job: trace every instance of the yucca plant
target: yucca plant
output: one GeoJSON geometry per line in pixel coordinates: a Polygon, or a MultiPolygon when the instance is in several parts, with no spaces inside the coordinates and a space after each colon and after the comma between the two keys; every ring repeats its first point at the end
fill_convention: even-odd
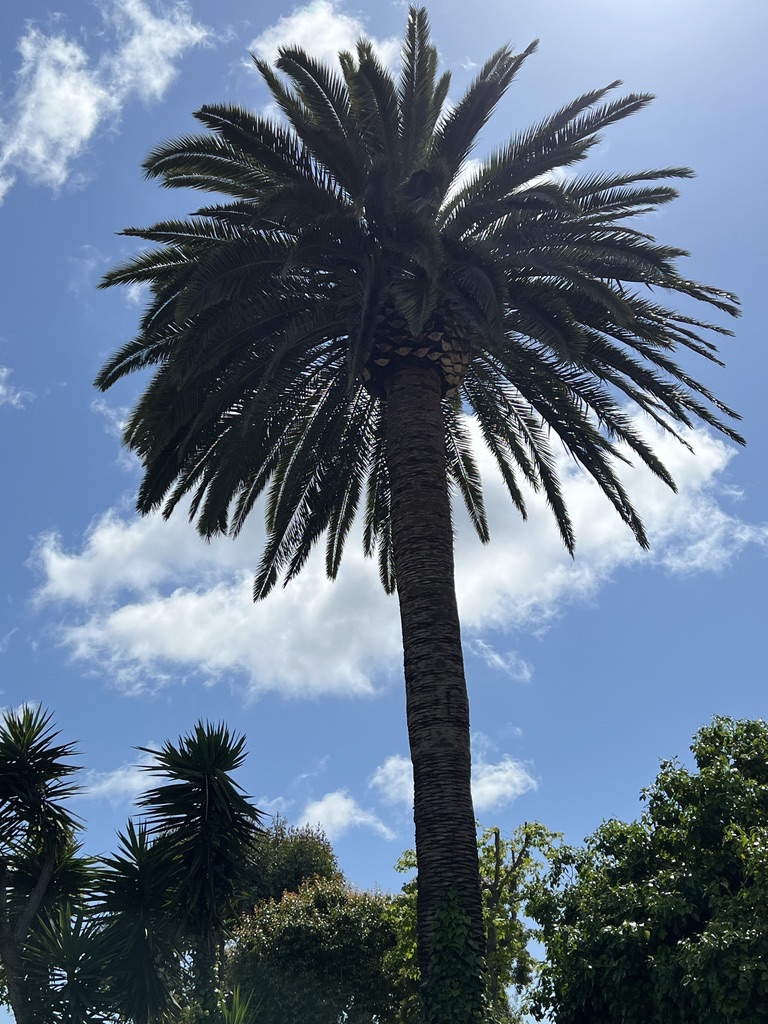
{"type": "MultiPolygon", "coordinates": [[[[177,931],[177,948],[191,950],[193,997],[212,1022],[219,1020],[218,963],[228,927],[249,876],[249,854],[262,832],[260,813],[245,797],[239,784],[230,776],[245,760],[245,738],[231,733],[225,725],[199,722],[190,734],[180,737],[177,744],[167,742],[158,750],[139,748],[153,757],[146,770],[164,781],[142,795],[138,802],[145,814],[145,831],[153,840],[150,848],[155,867],[156,897],[161,906],[157,915],[158,926],[177,931]]],[[[153,957],[153,965],[163,962],[153,957]]]]}
{"type": "Polygon", "coordinates": [[[51,914],[45,916],[25,952],[25,968],[30,983],[34,988],[30,1019],[37,1024],[105,1024],[116,1021],[107,984],[107,974],[110,962],[106,951],[103,924],[86,906],[76,907],[63,903],[51,914]]]}
{"type": "Polygon", "coordinates": [[[187,219],[125,232],[155,245],[107,275],[104,285],[150,284],[152,296],[136,337],[109,360],[96,381],[102,390],[134,371],[154,372],[126,427],[124,441],[144,463],[139,512],[187,510],[202,535],[237,534],[263,494],[268,537],[253,591],[257,600],[300,571],[317,541],[325,534],[327,572],[335,578],[352,521],[362,507],[364,552],[376,555],[385,590],[398,592],[403,636],[408,726],[414,773],[419,945],[427,1021],[435,1014],[429,979],[442,977],[434,924],[441,907],[458,908],[468,921],[464,990],[477,994],[452,1010],[455,1021],[477,1020],[481,1005],[482,920],[470,778],[469,716],[455,592],[450,490],[461,493],[480,540],[489,540],[480,481],[464,411],[472,411],[517,509],[525,516],[524,484],[544,494],[568,552],[575,539],[556,471],[555,441],[593,478],[643,547],[649,542],[640,517],[622,485],[617,470],[633,456],[673,488],[673,480],[631,416],[638,409],[672,435],[698,419],[740,442],[727,420],[735,416],[678,362],[680,353],[717,361],[712,335],[729,333],[674,307],[676,295],[735,315],[734,295],[687,279],[677,270],[681,249],[656,242],[636,221],[676,197],[670,182],[692,173],[675,167],[627,173],[575,173],[605,128],[646,107],[649,94],[615,95],[618,82],[587,93],[511,139],[469,173],[467,161],[477,137],[536,44],[517,54],[504,45],[489,58],[462,98],[448,105],[449,74],[440,74],[425,10],[410,8],[398,77],[385,68],[366,39],[331,68],[296,47],[282,48],[275,67],[255,61],[280,113],[275,118],[227,105],[206,105],[195,115],[207,131],[160,145],[144,163],[148,175],[170,188],[192,188],[222,197],[187,219]]]}
{"type": "Polygon", "coordinates": [[[17,710],[7,710],[0,720],[0,957],[8,1001],[18,1024],[33,1024],[40,989],[30,974],[28,960],[31,946],[39,939],[48,915],[57,916],[59,903],[77,898],[89,879],[89,863],[79,856],[75,836],[81,825],[67,803],[78,787],[71,781],[78,768],[70,759],[76,753],[74,744],[58,742],[58,733],[53,729],[51,715],[40,708],[27,705],[17,710]]]}
{"type": "Polygon", "coordinates": [[[150,837],[146,823],[135,824],[130,819],[124,833],[118,833],[119,848],[116,854],[103,858],[99,882],[99,898],[96,910],[102,922],[110,992],[113,1003],[132,1024],[170,1024],[179,1011],[175,996],[183,985],[182,964],[185,945],[184,920],[175,903],[175,888],[179,875],[179,866],[175,858],[167,856],[165,847],[150,837]]]}

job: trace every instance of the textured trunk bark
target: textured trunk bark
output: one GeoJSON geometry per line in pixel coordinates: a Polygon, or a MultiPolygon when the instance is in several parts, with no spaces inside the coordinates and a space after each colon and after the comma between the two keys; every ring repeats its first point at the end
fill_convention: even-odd
{"type": "Polygon", "coordinates": [[[17,945],[8,945],[4,943],[2,947],[2,957],[5,970],[8,999],[17,1024],[33,1024],[32,1019],[28,1011],[28,1006],[22,982],[23,974],[20,949],[17,945]]]}
{"type": "MultiPolygon", "coordinates": [[[[8,998],[17,1024],[33,1024],[32,1012],[30,1008],[29,987],[23,970],[22,953],[32,923],[50,883],[55,869],[55,853],[50,852],[46,857],[35,885],[24,908],[15,921],[11,920],[8,907],[3,906],[0,941],[0,959],[4,968],[8,998]]],[[[3,880],[2,891],[5,896],[5,872],[3,872],[3,880]]]]}
{"type": "MultiPolygon", "coordinates": [[[[435,914],[453,898],[469,924],[470,944],[482,959],[484,940],[474,813],[471,794],[469,712],[454,580],[453,535],[447,483],[440,375],[434,367],[411,364],[394,370],[386,383],[386,442],[392,501],[391,524],[403,640],[408,732],[414,775],[414,811],[418,873],[418,949],[426,1002],[431,1002],[430,978],[434,959],[435,914]]],[[[450,1021],[478,1020],[477,998],[473,995],[465,1011],[459,1011],[450,1021]]],[[[477,978],[467,981],[467,991],[477,992],[477,978]]],[[[460,979],[462,966],[456,962],[454,978],[460,979]]],[[[425,1020],[434,1016],[425,1004],[425,1020]]]]}

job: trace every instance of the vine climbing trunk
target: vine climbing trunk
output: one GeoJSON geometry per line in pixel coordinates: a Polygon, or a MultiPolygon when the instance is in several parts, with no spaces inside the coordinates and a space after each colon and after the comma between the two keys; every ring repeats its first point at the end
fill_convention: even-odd
{"type": "Polygon", "coordinates": [[[471,793],[469,711],[455,589],[452,520],[447,484],[440,373],[434,366],[408,362],[394,369],[386,381],[386,429],[387,461],[391,490],[391,525],[404,651],[407,723],[414,778],[414,812],[418,874],[418,947],[425,1021],[446,1024],[473,1024],[482,1016],[484,940],[475,822],[471,793]],[[463,998],[442,1006],[446,978],[459,981],[463,998]]]}

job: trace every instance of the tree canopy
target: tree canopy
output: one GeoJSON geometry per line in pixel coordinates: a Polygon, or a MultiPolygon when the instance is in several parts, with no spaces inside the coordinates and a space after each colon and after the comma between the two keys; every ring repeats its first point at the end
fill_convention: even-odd
{"type": "Polygon", "coordinates": [[[594,1021],[621,1021],[625,1024],[734,1024],[768,1021],[768,726],[765,722],[716,718],[693,739],[694,771],[675,760],[664,761],[654,784],[642,793],[647,809],[636,822],[608,821],[588,838],[584,847],[559,853],[548,884],[530,908],[542,925],[547,952],[538,999],[539,1020],[547,1010],[559,1024],[590,1024],[594,1021]]]}
{"type": "Polygon", "coordinates": [[[216,983],[223,942],[238,912],[238,903],[247,880],[250,852],[261,836],[260,815],[231,775],[243,763],[245,741],[223,725],[200,722],[191,733],[155,751],[147,771],[160,777],[160,784],[149,788],[139,800],[147,814],[136,824],[129,819],[115,854],[97,859],[80,856],[77,835],[82,826],[68,803],[78,788],[72,777],[81,769],[71,761],[75,745],[59,742],[50,714],[37,707],[6,711],[0,720],[0,968],[4,999],[11,1005],[17,1024],[103,1024],[126,1020],[136,1024],[167,1024],[178,1020],[183,1004],[191,1004],[212,1023],[225,1017],[216,983]]]}

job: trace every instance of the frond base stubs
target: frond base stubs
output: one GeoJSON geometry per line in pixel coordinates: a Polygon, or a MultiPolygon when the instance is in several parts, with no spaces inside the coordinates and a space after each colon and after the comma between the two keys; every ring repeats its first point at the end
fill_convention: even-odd
{"type": "Polygon", "coordinates": [[[430,315],[418,337],[413,336],[404,318],[391,307],[384,307],[377,316],[374,348],[360,375],[363,387],[373,396],[383,400],[386,392],[385,381],[395,368],[405,363],[434,365],[440,372],[442,398],[450,397],[456,393],[461,384],[473,358],[473,350],[466,324],[454,314],[447,304],[442,304],[430,315]]]}

